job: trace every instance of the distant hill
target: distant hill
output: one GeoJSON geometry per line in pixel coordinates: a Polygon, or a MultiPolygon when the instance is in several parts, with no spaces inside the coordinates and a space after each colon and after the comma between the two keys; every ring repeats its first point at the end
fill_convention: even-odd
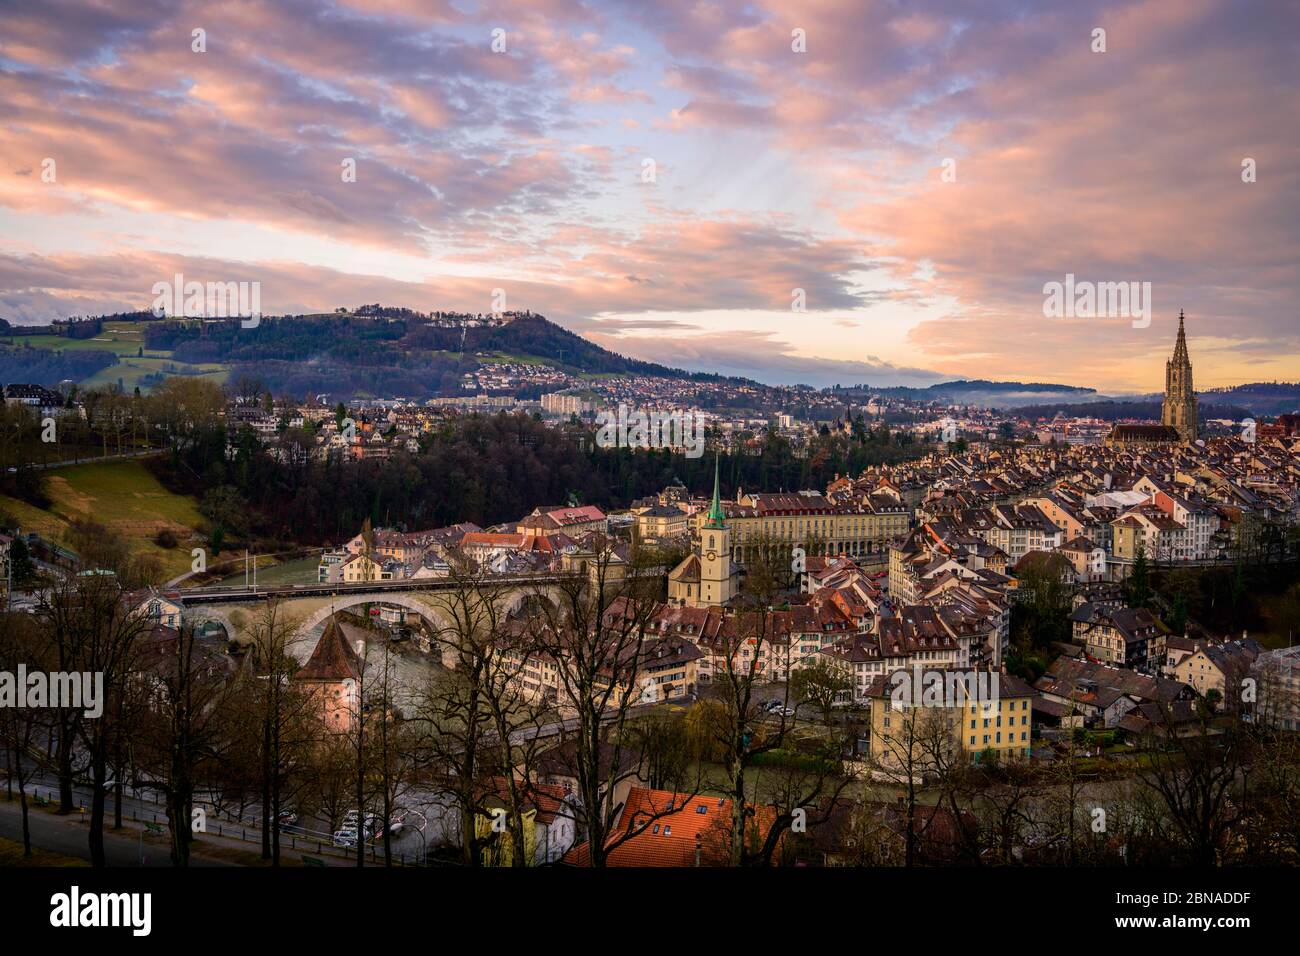
{"type": "Polygon", "coordinates": [[[914,400],[1008,408],[1054,401],[1077,401],[1097,396],[1096,389],[1048,383],[1026,383],[1014,381],[955,380],[922,387],[897,386],[878,388],[862,385],[848,391],[914,400]]]}
{"type": "Polygon", "coordinates": [[[1202,403],[1211,402],[1244,406],[1257,415],[1275,416],[1280,414],[1300,412],[1300,383],[1251,383],[1232,387],[1208,390],[1200,393],[1202,403]]]}
{"type": "MultiPolygon", "coordinates": [[[[1300,412],[1300,383],[1251,383],[1242,385],[1197,391],[1201,418],[1231,418],[1235,420],[1247,415],[1273,417],[1282,414],[1300,412]]],[[[1154,392],[1137,395],[1121,395],[1110,397],[1107,401],[1112,404],[1133,404],[1155,408],[1157,418],[1163,398],[1163,394],[1154,392]]],[[[1063,406],[1069,415],[1071,406],[1063,406]]]]}
{"type": "MultiPolygon", "coordinates": [[[[993,408],[1015,409],[1031,417],[1051,417],[1058,412],[1071,416],[1116,420],[1128,418],[1159,418],[1163,395],[1159,393],[1104,395],[1092,388],[1045,383],[1001,382],[982,380],[953,380],[922,388],[910,387],[871,388],[868,384],[839,390],[849,396],[875,394],[915,400],[977,405],[993,408]]],[[[1300,383],[1253,383],[1230,387],[1199,391],[1202,418],[1240,418],[1246,415],[1276,416],[1283,413],[1300,411],[1300,383]]]]}
{"type": "Polygon", "coordinates": [[[704,382],[746,381],[704,373],[694,373],[624,357],[594,344],[536,314],[521,315],[504,324],[453,324],[408,311],[367,305],[365,315],[342,312],[305,316],[264,317],[257,329],[243,329],[238,320],[202,323],[192,320],[156,322],[145,327],[145,349],[170,353],[174,360],[193,365],[219,364],[231,367],[231,375],[256,378],[273,391],[295,394],[326,393],[339,398],[358,396],[424,398],[462,394],[462,376],[494,361],[542,362],[575,375],[639,375],[704,382]]]}
{"type": "MultiPolygon", "coordinates": [[[[1104,400],[1082,403],[1046,403],[1020,406],[1016,410],[1017,414],[1029,419],[1051,419],[1059,413],[1068,418],[1093,418],[1103,421],[1121,421],[1130,420],[1159,421],[1162,413],[1162,396],[1144,400],[1104,400]]],[[[1206,396],[1202,396],[1197,412],[1200,419],[1229,419],[1237,421],[1252,414],[1262,414],[1239,404],[1207,401],[1206,396]]]]}
{"type": "MultiPolygon", "coordinates": [[[[519,316],[505,325],[464,329],[464,349],[468,352],[504,353],[548,360],[548,364],[588,374],[627,374],[702,380],[721,380],[721,376],[688,372],[653,363],[628,358],[605,349],[555,324],[540,315],[519,316]]],[[[462,329],[414,325],[408,332],[407,341],[414,346],[449,352],[460,352],[462,329]]]]}

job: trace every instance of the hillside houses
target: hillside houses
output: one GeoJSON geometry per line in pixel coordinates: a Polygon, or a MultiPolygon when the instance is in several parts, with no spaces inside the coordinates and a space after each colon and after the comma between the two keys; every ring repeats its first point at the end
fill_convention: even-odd
{"type": "Polygon", "coordinates": [[[932,606],[922,604],[905,606],[893,614],[876,618],[869,630],[851,635],[821,650],[823,660],[852,683],[854,700],[866,701],[869,686],[880,677],[916,666],[932,669],[967,669],[976,667],[986,659],[984,647],[998,639],[996,622],[953,605],[932,606]]]}
{"type": "Polygon", "coordinates": [[[1247,637],[1236,640],[1216,642],[1202,640],[1170,639],[1163,655],[1163,673],[1194,688],[1203,697],[1213,692],[1227,706],[1234,709],[1243,701],[1243,681],[1252,673],[1256,661],[1265,650],[1259,643],[1247,637]]]}
{"type": "Polygon", "coordinates": [[[1158,670],[1165,647],[1166,631],[1152,612],[1145,608],[1114,607],[1088,602],[1074,609],[1070,615],[1074,640],[1085,647],[1087,654],[1098,661],[1150,673],[1158,670]]]}
{"type": "Polygon", "coordinates": [[[1046,721],[1066,726],[1114,728],[1131,709],[1148,702],[1166,706],[1178,701],[1190,701],[1196,694],[1187,684],[1165,678],[1145,675],[1124,668],[1063,656],[1057,659],[1034,685],[1038,695],[1033,707],[1046,721]]]}

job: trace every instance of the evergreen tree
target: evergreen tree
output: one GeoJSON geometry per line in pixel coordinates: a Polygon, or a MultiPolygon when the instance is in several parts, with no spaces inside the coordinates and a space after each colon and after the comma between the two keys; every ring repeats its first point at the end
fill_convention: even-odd
{"type": "Polygon", "coordinates": [[[12,582],[15,589],[27,587],[35,578],[35,566],[31,559],[29,550],[25,540],[21,537],[16,537],[11,541],[9,558],[11,566],[12,582]]]}
{"type": "Polygon", "coordinates": [[[1149,606],[1151,594],[1150,589],[1149,570],[1143,545],[1139,545],[1134,560],[1128,580],[1127,589],[1127,598],[1129,606],[1135,608],[1149,606]]]}

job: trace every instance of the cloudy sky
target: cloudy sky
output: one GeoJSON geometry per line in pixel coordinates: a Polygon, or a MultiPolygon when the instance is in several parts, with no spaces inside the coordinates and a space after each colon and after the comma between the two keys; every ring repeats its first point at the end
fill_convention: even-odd
{"type": "Polygon", "coordinates": [[[499,288],[509,308],[532,309],[617,351],[678,366],[751,375],[767,382],[922,384],[953,376],[1060,382],[1116,391],[1157,391],[1183,307],[1199,387],[1300,377],[1300,6],[1290,0],[779,2],[596,0],[380,0],[199,2],[0,0],[0,316],[23,323],[151,305],[153,284],[179,272],[192,281],[260,281],[263,312],[318,311],[376,301],[420,309],[488,311],[499,288]],[[1131,318],[1044,318],[1044,284],[1067,276],[1094,282],[1151,282],[1152,322],[1136,329],[1131,318]]]}

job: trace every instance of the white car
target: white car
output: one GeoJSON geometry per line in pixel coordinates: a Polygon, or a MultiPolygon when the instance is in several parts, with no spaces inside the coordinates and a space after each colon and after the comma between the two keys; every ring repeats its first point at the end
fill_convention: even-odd
{"type": "Polygon", "coordinates": [[[339,847],[352,848],[356,846],[357,834],[355,827],[345,826],[333,835],[333,842],[334,846],[339,847]]]}

